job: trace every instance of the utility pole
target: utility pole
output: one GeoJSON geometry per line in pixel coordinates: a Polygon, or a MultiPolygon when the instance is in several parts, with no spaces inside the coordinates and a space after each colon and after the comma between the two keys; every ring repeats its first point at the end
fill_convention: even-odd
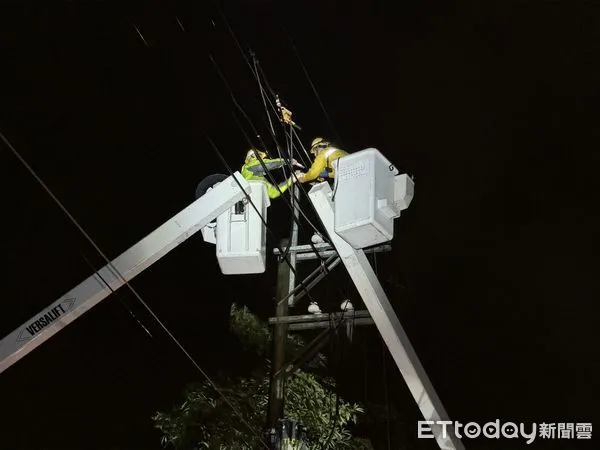
{"type": "MultiPolygon", "coordinates": [[[[270,386],[268,424],[268,428],[272,433],[276,428],[279,421],[284,418],[284,390],[285,378],[284,370],[286,362],[286,353],[288,326],[284,321],[273,326],[273,351],[270,386]]],[[[278,264],[278,269],[276,295],[276,317],[284,317],[288,315],[288,306],[293,296],[289,295],[295,287],[295,275],[290,266],[295,270],[296,266],[296,253],[289,252],[289,266],[282,257],[278,264]]],[[[296,246],[298,241],[299,193],[297,186],[293,185],[291,190],[294,208],[295,219],[290,238],[281,239],[280,248],[286,248],[290,246],[296,246]]]]}
{"type": "MultiPolygon", "coordinates": [[[[279,419],[283,418],[284,406],[284,383],[283,370],[285,363],[286,356],[285,352],[287,341],[287,335],[288,327],[286,323],[278,323],[273,328],[273,351],[270,386],[268,425],[269,430],[273,430],[276,426],[279,419]]],[[[288,286],[290,269],[286,262],[282,259],[278,264],[277,284],[276,295],[276,317],[285,317],[288,313],[288,301],[280,302],[288,295],[288,286]]],[[[286,238],[281,240],[281,246],[285,246],[289,245],[289,239],[286,238]]]]}

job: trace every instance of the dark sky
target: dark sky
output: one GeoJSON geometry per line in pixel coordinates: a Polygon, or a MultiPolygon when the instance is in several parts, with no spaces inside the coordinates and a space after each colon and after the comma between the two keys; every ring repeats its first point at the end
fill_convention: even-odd
{"type": "MultiPolygon", "coordinates": [[[[397,221],[392,253],[377,258],[385,289],[452,419],[551,422],[591,422],[598,377],[597,266],[592,240],[598,229],[597,198],[600,27],[598,6],[591,2],[429,2],[278,2],[221,2],[244,51],[254,49],[272,85],[294,111],[306,144],[316,135],[335,136],[303,72],[282,24],[290,33],[346,150],[375,147],[416,179],[416,197],[409,210],[397,221]]],[[[207,55],[211,52],[244,109],[263,136],[268,136],[258,90],[226,25],[211,2],[127,2],[127,7],[101,2],[67,2],[43,8],[0,6],[0,129],[111,259],[192,202],[196,183],[209,174],[227,172],[204,137],[208,132],[232,167],[239,167],[248,144],[233,118],[230,97],[207,55]]],[[[177,401],[184,385],[201,377],[125,288],[0,375],[2,449],[159,449],[149,416],[177,401]],[[154,337],[150,338],[131,318],[124,303],[142,320],[154,337]]],[[[3,337],[91,274],[103,261],[4,144],[0,145],[3,227],[0,333],[3,337]]],[[[203,366],[213,373],[229,363],[218,338],[226,335],[231,301],[245,303],[264,318],[274,314],[275,259],[265,275],[232,278],[221,275],[212,248],[197,235],[134,280],[133,286],[203,366]]],[[[362,390],[366,362],[373,397],[379,396],[381,347],[372,330],[358,334],[354,357],[349,356],[341,383],[362,390]]],[[[416,430],[417,414],[398,371],[388,367],[391,400],[400,415],[394,430],[416,430]]],[[[278,239],[287,233],[288,211],[280,202],[269,209],[269,221],[278,239]]],[[[524,442],[466,442],[467,448],[526,448],[524,442]]],[[[339,273],[316,293],[337,292],[350,281],[339,273]]],[[[395,437],[393,448],[418,448],[415,439],[395,437]]],[[[560,441],[538,448],[579,448],[582,442],[560,441]]],[[[323,305],[336,309],[339,299],[323,305]]]]}

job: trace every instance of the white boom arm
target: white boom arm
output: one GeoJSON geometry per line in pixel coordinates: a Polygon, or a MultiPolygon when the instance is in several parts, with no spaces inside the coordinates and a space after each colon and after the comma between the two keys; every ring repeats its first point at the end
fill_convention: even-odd
{"type": "MultiPolygon", "coordinates": [[[[334,215],[334,207],[331,199],[333,194],[328,183],[324,182],[314,186],[308,194],[341,260],[345,266],[391,354],[395,362],[425,419],[429,421],[449,420],[446,412],[418,358],[363,250],[354,248],[335,232],[334,215]]],[[[454,436],[454,432],[451,426],[446,427],[449,433],[445,436],[441,425],[430,425],[431,430],[441,450],[465,450],[462,442],[454,436]]]]}
{"type": "Polygon", "coordinates": [[[28,321],[0,341],[0,373],[5,370],[90,309],[176,247],[245,197],[251,190],[250,185],[240,174],[236,172],[158,228],[136,244],[28,321]]]}

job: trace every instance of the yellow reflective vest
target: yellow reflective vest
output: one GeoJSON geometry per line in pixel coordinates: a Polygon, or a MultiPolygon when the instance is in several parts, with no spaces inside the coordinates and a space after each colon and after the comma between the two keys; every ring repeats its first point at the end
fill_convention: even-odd
{"type": "MultiPolygon", "coordinates": [[[[277,186],[273,185],[265,178],[266,172],[259,159],[253,159],[242,167],[241,174],[247,181],[260,181],[264,183],[267,189],[267,195],[272,199],[280,197],[292,184],[293,180],[291,177],[277,186]]],[[[269,171],[278,169],[284,166],[285,162],[283,158],[277,158],[275,159],[263,159],[262,161],[268,172],[269,171]]]]}
{"type": "Polygon", "coordinates": [[[342,157],[348,155],[348,153],[340,149],[334,147],[330,147],[318,153],[311,167],[304,175],[301,180],[303,182],[309,182],[321,177],[325,177],[325,175],[331,178],[335,178],[335,170],[334,165],[337,160],[342,157]]]}

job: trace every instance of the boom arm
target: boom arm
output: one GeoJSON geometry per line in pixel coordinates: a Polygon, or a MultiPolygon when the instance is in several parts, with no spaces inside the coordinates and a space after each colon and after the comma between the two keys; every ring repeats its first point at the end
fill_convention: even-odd
{"type": "Polygon", "coordinates": [[[245,197],[245,193],[250,193],[250,185],[240,174],[236,172],[158,228],[136,244],[49,306],[0,341],[0,374],[5,370],[51,337],[136,276],[245,197]]]}
{"type": "MultiPolygon", "coordinates": [[[[447,413],[443,406],[413,348],[363,250],[353,248],[335,232],[334,221],[334,207],[331,199],[333,194],[328,183],[323,182],[313,187],[309,192],[309,196],[341,260],[345,266],[378,329],[424,418],[429,421],[446,420],[450,424],[447,413]]],[[[453,427],[449,426],[447,436],[439,424],[431,425],[431,429],[441,450],[464,450],[464,445],[455,435],[453,427]]]]}

